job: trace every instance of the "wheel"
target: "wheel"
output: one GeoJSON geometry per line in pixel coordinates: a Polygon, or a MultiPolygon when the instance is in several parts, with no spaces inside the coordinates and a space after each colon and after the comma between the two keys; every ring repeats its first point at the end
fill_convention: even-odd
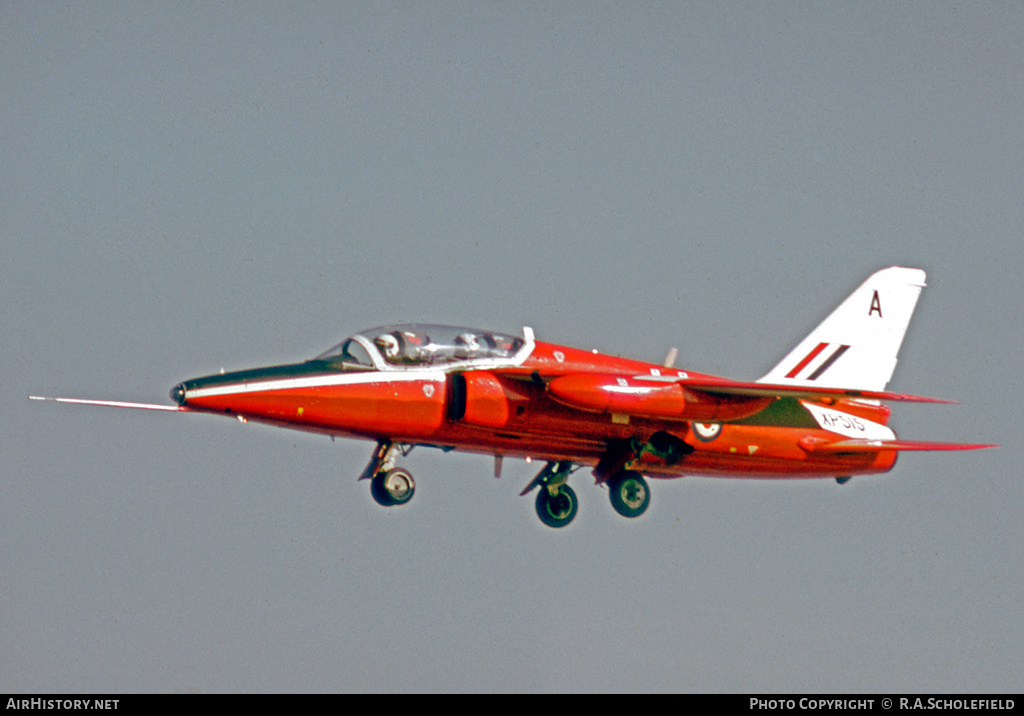
{"type": "Polygon", "coordinates": [[[544,524],[553,528],[559,528],[568,525],[576,515],[578,504],[576,494],[569,485],[562,484],[557,488],[557,492],[553,496],[547,487],[541,486],[536,501],[536,510],[539,517],[544,524]]]}
{"type": "Polygon", "coordinates": [[[640,473],[633,471],[622,471],[609,480],[610,500],[613,507],[620,515],[629,518],[634,518],[643,514],[649,506],[650,498],[650,493],[646,482],[640,473]]]}
{"type": "Polygon", "coordinates": [[[851,476],[839,476],[835,478],[837,483],[840,485],[843,485],[847,483],[851,478],[851,476]]]}
{"type": "Polygon", "coordinates": [[[415,488],[415,484],[411,474],[403,468],[395,468],[375,475],[371,482],[371,494],[376,501],[383,506],[393,506],[405,504],[412,498],[415,488]]]}

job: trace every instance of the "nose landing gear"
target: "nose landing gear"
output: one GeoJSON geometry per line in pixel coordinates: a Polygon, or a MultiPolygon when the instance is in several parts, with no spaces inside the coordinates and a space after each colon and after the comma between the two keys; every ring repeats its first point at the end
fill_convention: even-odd
{"type": "Polygon", "coordinates": [[[403,468],[395,468],[378,474],[372,478],[371,487],[371,495],[381,506],[395,506],[404,504],[410,500],[414,494],[415,486],[411,473],[403,468]]]}
{"type": "Polygon", "coordinates": [[[412,499],[415,489],[415,483],[411,473],[406,469],[393,466],[398,455],[405,456],[413,448],[398,445],[389,440],[381,440],[359,479],[371,479],[370,491],[374,500],[383,506],[397,506],[407,503],[412,499]]]}

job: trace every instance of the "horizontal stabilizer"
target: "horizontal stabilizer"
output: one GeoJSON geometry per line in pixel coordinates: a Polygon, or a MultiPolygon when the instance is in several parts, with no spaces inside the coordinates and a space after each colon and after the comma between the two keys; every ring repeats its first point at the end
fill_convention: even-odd
{"type": "Polygon", "coordinates": [[[75,404],[137,409],[178,412],[190,412],[189,408],[182,406],[172,406],[156,404],[149,404],[128,402],[85,399],[50,397],[36,396],[29,396],[30,400],[75,404]]]}
{"type": "Polygon", "coordinates": [[[807,438],[800,442],[801,447],[808,452],[829,453],[872,452],[883,450],[916,451],[946,451],[982,449],[1000,447],[993,444],[974,444],[903,440],[882,440],[852,439],[829,442],[821,438],[807,438]]]}

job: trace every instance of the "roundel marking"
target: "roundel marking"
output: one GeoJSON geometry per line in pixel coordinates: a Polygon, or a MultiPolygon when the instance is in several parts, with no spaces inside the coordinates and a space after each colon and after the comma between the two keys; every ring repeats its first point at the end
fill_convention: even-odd
{"type": "Polygon", "coordinates": [[[700,423],[694,422],[692,426],[694,434],[702,441],[709,442],[718,437],[721,432],[722,425],[715,423],[700,423]]]}
{"type": "Polygon", "coordinates": [[[425,383],[422,387],[424,395],[428,398],[430,398],[434,395],[435,391],[435,386],[431,383],[425,383]]]}

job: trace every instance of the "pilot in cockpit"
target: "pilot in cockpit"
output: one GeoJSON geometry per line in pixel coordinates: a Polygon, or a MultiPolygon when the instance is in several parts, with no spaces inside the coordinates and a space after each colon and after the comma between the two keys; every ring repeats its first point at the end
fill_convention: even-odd
{"type": "Polygon", "coordinates": [[[433,357],[430,352],[429,338],[425,333],[404,330],[378,335],[373,342],[378,346],[387,361],[392,364],[417,364],[430,362],[433,357]]]}
{"type": "Polygon", "coordinates": [[[404,362],[412,364],[429,363],[431,358],[430,351],[430,339],[426,334],[420,331],[414,331],[404,330],[396,333],[399,337],[399,341],[401,345],[401,356],[404,362]]]}
{"type": "Polygon", "coordinates": [[[401,347],[398,338],[392,334],[381,334],[374,339],[374,342],[380,350],[386,361],[393,364],[397,364],[401,362],[401,347]]]}
{"type": "Polygon", "coordinates": [[[480,345],[477,336],[472,333],[467,332],[458,335],[455,341],[455,358],[460,359],[469,359],[477,357],[480,351],[480,345]]]}

